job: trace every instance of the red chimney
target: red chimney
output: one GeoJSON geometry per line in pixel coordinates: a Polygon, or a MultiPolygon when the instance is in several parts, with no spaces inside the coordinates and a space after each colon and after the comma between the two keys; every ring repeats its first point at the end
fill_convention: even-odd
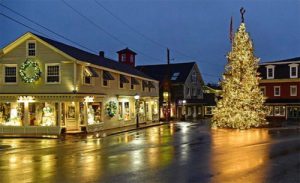
{"type": "Polygon", "coordinates": [[[119,62],[127,64],[131,66],[135,67],[135,55],[137,55],[136,53],[128,48],[126,48],[117,52],[118,54],[118,60],[119,62]]]}

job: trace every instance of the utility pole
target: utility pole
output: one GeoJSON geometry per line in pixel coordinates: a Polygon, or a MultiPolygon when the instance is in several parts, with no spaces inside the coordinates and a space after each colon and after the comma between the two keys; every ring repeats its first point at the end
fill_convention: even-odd
{"type": "Polygon", "coordinates": [[[171,88],[170,75],[170,51],[167,47],[167,82],[166,80],[167,84],[167,88],[166,88],[168,93],[167,106],[167,112],[166,121],[169,122],[170,118],[171,109],[170,108],[171,92],[170,94],[171,89],[169,88],[171,88]]]}

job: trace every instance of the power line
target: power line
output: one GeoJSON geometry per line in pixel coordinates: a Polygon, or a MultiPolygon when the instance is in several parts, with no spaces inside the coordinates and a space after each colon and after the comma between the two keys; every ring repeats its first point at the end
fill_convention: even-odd
{"type": "Polygon", "coordinates": [[[66,40],[71,42],[76,45],[80,47],[90,51],[93,52],[92,50],[72,40],[52,30],[46,27],[31,19],[27,17],[26,17],[23,15],[10,8],[6,6],[1,3],[0,2],[0,6],[1,6],[20,16],[29,21],[33,23],[38,26],[39,26],[48,31],[66,40]]]}
{"type": "MultiPolygon", "coordinates": [[[[110,37],[121,44],[121,45],[126,46],[127,46],[127,43],[124,42],[117,37],[112,34],[104,29],[104,28],[100,26],[92,20],[80,12],[64,0],[62,0],[63,3],[79,15],[87,21],[98,29],[102,31],[108,35],[110,37]]],[[[139,50],[135,49],[132,49],[136,51],[142,55],[144,55],[146,57],[150,58],[152,60],[161,60],[156,58],[155,58],[144,53],[139,50]]]]}
{"type": "Polygon", "coordinates": [[[1,14],[2,16],[15,22],[28,28],[36,32],[45,36],[47,36],[47,35],[29,26],[22,23],[15,19],[0,12],[0,16],[1,14]]]}
{"type": "MultiPolygon", "coordinates": [[[[106,11],[112,16],[120,22],[126,26],[131,30],[145,39],[153,43],[154,44],[159,46],[165,49],[169,48],[168,47],[153,39],[152,39],[139,31],[132,26],[130,25],[122,19],[116,15],[110,10],[107,8],[102,4],[96,0],[94,0],[96,4],[106,11]]],[[[177,50],[173,49],[171,49],[178,53],[184,56],[189,58],[194,59],[194,58],[183,53],[177,50]]]]}
{"type": "MultiPolygon", "coordinates": [[[[0,16],[1,15],[6,18],[9,19],[14,22],[19,24],[32,30],[36,32],[45,36],[46,37],[48,37],[48,35],[40,31],[39,31],[36,29],[21,22],[11,17],[0,12],[0,16]]],[[[22,15],[16,12],[13,11],[13,10],[11,10],[15,13],[29,21],[34,23],[34,24],[38,25],[42,27],[50,32],[54,33],[54,34],[59,36],[69,41],[74,43],[74,44],[78,45],[79,44],[57,33],[46,27],[41,25],[22,15]]],[[[219,78],[219,76],[217,76],[205,73],[200,73],[203,75],[211,77],[219,78]]],[[[83,48],[85,48],[89,50],[91,50],[85,47],[83,48]]],[[[152,57],[153,59],[158,60],[156,59],[152,57]]],[[[144,55],[148,57],[150,56],[144,55]]],[[[0,5],[2,5],[1,2],[0,5]]],[[[80,46],[82,47],[84,46],[80,46]]],[[[142,52],[141,54],[143,54],[142,52]]]]}

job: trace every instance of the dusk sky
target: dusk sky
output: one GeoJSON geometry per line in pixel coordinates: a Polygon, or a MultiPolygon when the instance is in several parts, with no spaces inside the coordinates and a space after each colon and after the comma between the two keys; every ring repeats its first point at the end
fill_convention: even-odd
{"type": "Polygon", "coordinates": [[[239,11],[242,6],[246,9],[245,18],[247,29],[254,43],[255,53],[263,62],[291,58],[300,56],[300,0],[168,0],[75,0],[49,0],[0,0],[0,28],[0,47],[2,48],[23,34],[29,31],[81,48],[78,44],[82,45],[96,54],[101,50],[105,51],[106,56],[113,59],[117,59],[116,51],[128,47],[137,52],[137,65],[146,65],[166,63],[166,48],[169,47],[171,51],[171,62],[175,63],[180,62],[196,61],[203,76],[205,82],[217,82],[223,72],[226,61],[226,55],[230,48],[229,33],[230,17],[233,16],[234,31],[236,30],[241,20],[239,11]],[[75,44],[56,35],[40,27],[7,9],[4,5],[16,12],[77,43],[75,44]],[[9,17],[25,25],[12,21],[9,17]],[[24,26],[32,27],[36,31],[24,26]],[[74,11],[80,11],[80,15],[74,11]]]}

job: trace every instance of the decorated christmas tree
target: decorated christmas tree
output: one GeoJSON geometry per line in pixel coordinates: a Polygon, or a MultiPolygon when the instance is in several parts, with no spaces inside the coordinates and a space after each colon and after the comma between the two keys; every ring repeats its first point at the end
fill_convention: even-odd
{"type": "Polygon", "coordinates": [[[241,8],[242,21],[233,39],[232,45],[232,49],[227,56],[228,62],[225,68],[225,72],[223,75],[223,79],[221,83],[222,89],[221,98],[218,102],[216,107],[213,112],[212,125],[213,128],[219,127],[224,128],[229,128],[246,129],[259,126],[265,123],[265,119],[266,111],[263,105],[264,101],[264,97],[260,90],[259,85],[260,78],[257,71],[259,59],[254,56],[253,45],[249,35],[246,31],[246,27],[243,15],[246,11],[241,8]]]}

